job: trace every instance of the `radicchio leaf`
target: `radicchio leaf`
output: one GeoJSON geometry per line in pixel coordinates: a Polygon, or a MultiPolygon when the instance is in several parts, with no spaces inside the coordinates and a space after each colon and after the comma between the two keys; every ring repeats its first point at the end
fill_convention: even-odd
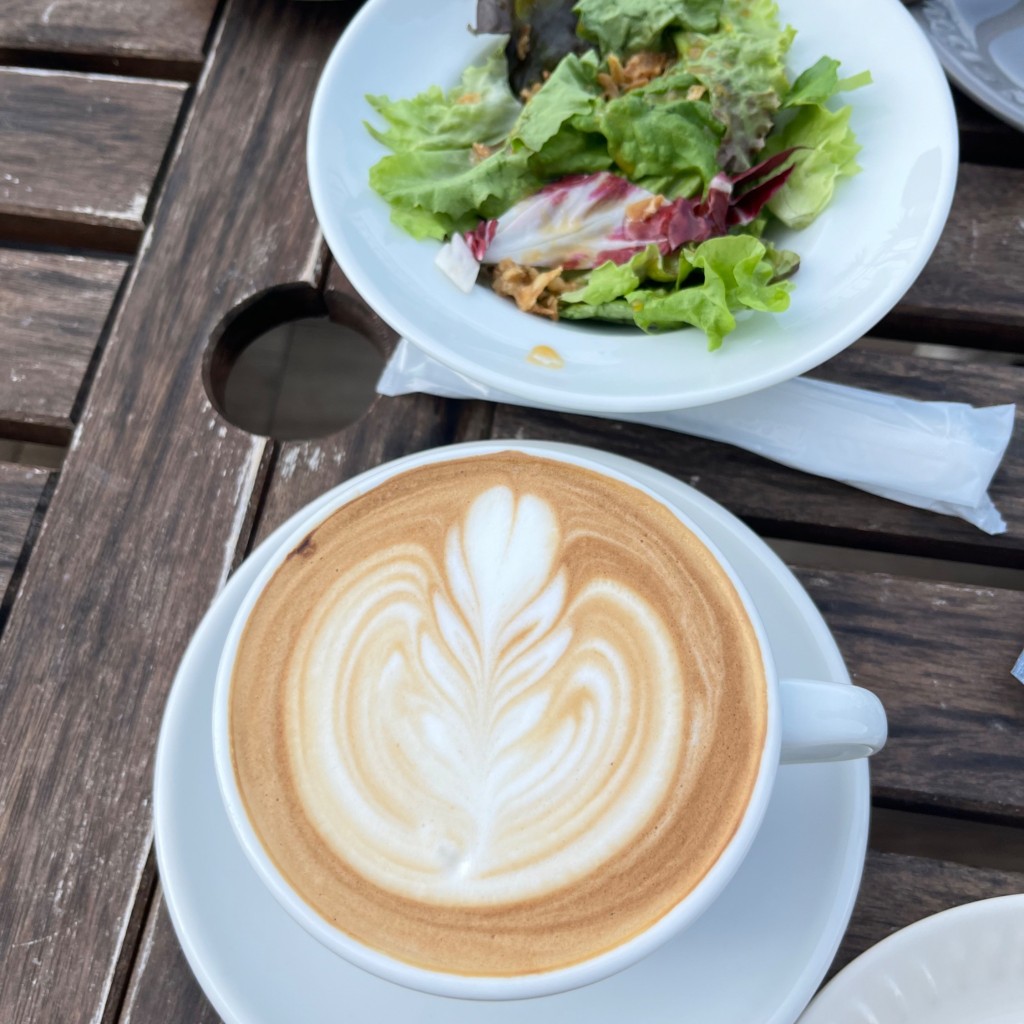
{"type": "Polygon", "coordinates": [[[569,176],[549,185],[514,206],[495,221],[483,223],[466,237],[470,248],[478,258],[489,263],[510,259],[519,264],[534,266],[592,267],[610,258],[620,263],[656,239],[640,237],[644,220],[641,209],[656,199],[650,192],[609,171],[594,174],[569,176]]]}
{"type": "Polygon", "coordinates": [[[779,169],[794,152],[789,149],[734,177],[716,174],[704,198],[667,200],[609,172],[565,177],[518,203],[497,219],[483,221],[463,238],[474,260],[493,264],[506,259],[525,266],[588,269],[609,261],[621,264],[654,243],[662,254],[727,234],[730,227],[749,223],[785,182],[792,168],[779,169]]]}
{"type": "Polygon", "coordinates": [[[793,164],[773,176],[772,172],[783,165],[795,151],[797,146],[783,151],[731,179],[734,192],[738,187],[740,191],[730,203],[727,219],[728,227],[748,224],[755,219],[764,207],[786,182],[793,170],[793,164]]]}

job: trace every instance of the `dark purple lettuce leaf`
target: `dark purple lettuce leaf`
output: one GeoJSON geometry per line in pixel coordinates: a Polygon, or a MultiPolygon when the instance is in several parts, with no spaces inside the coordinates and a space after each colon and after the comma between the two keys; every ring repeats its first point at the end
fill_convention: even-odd
{"type": "Polygon", "coordinates": [[[506,50],[509,68],[509,80],[515,94],[542,80],[545,72],[551,72],[566,54],[571,52],[581,55],[594,47],[577,35],[577,16],[572,9],[577,0],[478,0],[475,33],[507,34],[511,37],[506,50]]]}

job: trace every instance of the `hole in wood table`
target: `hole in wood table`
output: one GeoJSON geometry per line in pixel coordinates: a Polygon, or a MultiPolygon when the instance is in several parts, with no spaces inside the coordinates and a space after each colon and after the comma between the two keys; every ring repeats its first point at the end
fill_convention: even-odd
{"type": "Polygon", "coordinates": [[[242,346],[236,344],[212,354],[207,384],[211,399],[226,420],[247,431],[281,440],[309,439],[329,435],[356,421],[371,403],[384,360],[377,348],[360,332],[351,327],[338,325],[324,318],[308,318],[278,325],[242,346]]]}
{"type": "Polygon", "coordinates": [[[7,439],[0,439],[0,462],[4,462],[55,470],[61,468],[66,450],[60,446],[27,442],[14,441],[7,439]]]}

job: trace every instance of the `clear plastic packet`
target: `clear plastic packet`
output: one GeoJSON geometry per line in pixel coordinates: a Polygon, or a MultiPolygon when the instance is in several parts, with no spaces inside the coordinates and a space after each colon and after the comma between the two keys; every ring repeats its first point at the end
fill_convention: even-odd
{"type": "MultiPolygon", "coordinates": [[[[986,492],[1006,449],[1012,432],[1015,405],[978,408],[962,403],[921,401],[799,377],[749,395],[702,407],[661,412],[591,415],[646,424],[731,444],[785,465],[846,484],[909,505],[959,517],[990,534],[1004,533],[1007,526],[986,492]]],[[[474,398],[538,408],[556,408],[525,400],[457,374],[403,339],[383,371],[376,390],[385,396],[421,392],[452,398],[474,398]]]]}

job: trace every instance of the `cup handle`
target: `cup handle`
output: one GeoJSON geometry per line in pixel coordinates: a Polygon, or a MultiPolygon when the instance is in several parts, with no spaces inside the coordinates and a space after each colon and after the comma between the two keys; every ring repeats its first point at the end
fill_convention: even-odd
{"type": "Polygon", "coordinates": [[[882,704],[875,694],[862,688],[846,684],[798,679],[788,679],[780,681],[782,730],[781,764],[792,764],[849,760],[874,754],[884,746],[887,736],[887,720],[882,704]]]}

